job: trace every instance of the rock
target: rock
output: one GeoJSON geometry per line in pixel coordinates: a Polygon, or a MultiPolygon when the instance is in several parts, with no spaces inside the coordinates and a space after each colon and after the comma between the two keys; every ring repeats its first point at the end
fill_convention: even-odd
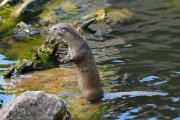
{"type": "Polygon", "coordinates": [[[16,63],[11,64],[9,68],[5,71],[4,72],[3,74],[5,78],[9,78],[13,75],[15,75],[15,76],[23,73],[35,70],[40,70],[55,66],[57,66],[59,64],[59,60],[57,59],[61,59],[67,53],[64,51],[67,51],[65,46],[59,41],[61,40],[57,40],[58,38],[51,37],[43,43],[42,46],[40,46],[32,57],[32,59],[30,60],[25,60],[25,59],[17,61],[16,63]]]}
{"type": "Polygon", "coordinates": [[[33,35],[39,34],[39,31],[33,28],[29,25],[25,24],[27,23],[21,22],[17,24],[13,31],[14,35],[15,38],[20,39],[29,37],[33,35]]]}
{"type": "MultiPolygon", "coordinates": [[[[76,26],[80,27],[78,29],[83,29],[84,30],[90,25],[93,23],[96,23],[100,21],[105,19],[105,10],[104,9],[100,9],[100,10],[95,11],[83,17],[75,23],[75,27],[76,26]]],[[[77,31],[81,32],[79,30],[77,31]]]]}
{"type": "Polygon", "coordinates": [[[0,111],[0,120],[65,120],[65,119],[67,120],[70,115],[68,115],[67,109],[63,100],[60,100],[56,95],[46,94],[44,92],[38,91],[28,91],[23,93],[19,96],[13,101],[11,102],[5,107],[0,111]]]}
{"type": "Polygon", "coordinates": [[[106,16],[110,23],[114,25],[118,23],[118,22],[122,22],[127,21],[132,19],[134,15],[134,13],[127,9],[109,9],[107,12],[106,16]]]}
{"type": "Polygon", "coordinates": [[[59,59],[61,59],[66,55],[67,51],[67,47],[59,40],[57,40],[62,38],[60,38],[51,37],[43,43],[37,50],[34,55],[33,55],[31,60],[25,60],[27,59],[20,60],[15,63],[11,64],[9,68],[8,66],[8,69],[4,71],[3,75],[5,78],[9,78],[14,75],[14,76],[31,71],[38,70],[46,69],[51,67],[58,66],[60,64],[59,59]]]}
{"type": "Polygon", "coordinates": [[[15,63],[11,64],[9,68],[5,71],[4,72],[3,74],[5,78],[8,78],[12,76],[13,75],[17,75],[21,73],[23,73],[29,71],[36,70],[40,70],[41,68],[37,61],[35,62],[34,60],[34,62],[30,60],[28,60],[22,59],[24,60],[20,60],[15,63]]]}

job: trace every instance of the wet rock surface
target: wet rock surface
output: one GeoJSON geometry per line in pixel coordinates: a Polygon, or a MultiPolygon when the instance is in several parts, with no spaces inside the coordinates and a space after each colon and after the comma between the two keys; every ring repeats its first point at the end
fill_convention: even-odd
{"type": "Polygon", "coordinates": [[[59,99],[56,95],[46,94],[40,91],[28,91],[24,93],[23,93],[19,96],[13,101],[8,104],[9,105],[5,107],[1,110],[0,111],[0,119],[3,120],[62,120],[66,119],[67,120],[70,114],[67,111],[64,101],[59,99]]]}
{"type": "Polygon", "coordinates": [[[36,64],[29,60],[21,60],[17,62],[12,64],[11,65],[4,73],[3,75],[7,78],[7,77],[11,77],[12,75],[16,75],[20,73],[22,73],[26,71],[31,71],[36,69],[37,71],[37,64],[36,64]]]}
{"type": "Polygon", "coordinates": [[[4,77],[8,78],[14,75],[17,75],[31,71],[40,70],[50,68],[54,66],[58,66],[60,64],[59,59],[63,58],[67,52],[67,47],[57,38],[53,37],[49,37],[36,51],[32,57],[32,59],[30,60],[25,60],[27,59],[20,60],[15,63],[11,64],[9,68],[3,73],[4,77]]]}
{"type": "Polygon", "coordinates": [[[21,39],[29,37],[34,35],[39,34],[39,31],[34,28],[30,25],[27,24],[23,22],[21,22],[17,24],[13,31],[14,37],[18,39],[21,39]]]}

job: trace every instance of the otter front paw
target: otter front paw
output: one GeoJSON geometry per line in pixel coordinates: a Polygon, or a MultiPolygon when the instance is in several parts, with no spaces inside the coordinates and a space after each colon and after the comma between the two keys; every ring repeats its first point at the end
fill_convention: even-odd
{"type": "Polygon", "coordinates": [[[60,58],[60,62],[65,63],[71,62],[71,58],[70,57],[66,57],[61,59],[60,58]]]}

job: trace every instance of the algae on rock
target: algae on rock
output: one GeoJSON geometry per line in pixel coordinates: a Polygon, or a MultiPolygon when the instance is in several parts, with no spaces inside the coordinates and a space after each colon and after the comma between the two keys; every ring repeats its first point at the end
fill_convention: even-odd
{"type": "Polygon", "coordinates": [[[60,47],[60,42],[56,40],[53,39],[55,38],[53,38],[45,41],[43,45],[38,48],[38,49],[32,57],[31,60],[21,60],[17,62],[16,63],[11,65],[4,73],[5,78],[6,77],[10,77],[13,74],[19,74],[25,72],[34,70],[38,70],[50,67],[54,65],[58,65],[58,57],[60,57],[56,53],[60,47]]]}
{"type": "MultiPolygon", "coordinates": [[[[62,58],[65,52],[64,48],[65,48],[60,41],[57,38],[51,37],[46,41],[44,42],[42,46],[38,48],[38,49],[28,63],[32,60],[32,64],[30,64],[32,69],[28,69],[29,71],[34,70],[47,68],[54,65],[58,65],[59,64],[58,59],[62,58]]],[[[129,20],[133,15],[131,12],[125,9],[115,9],[111,10],[99,9],[101,10],[94,11],[90,14],[87,15],[81,19],[76,22],[72,23],[72,24],[78,31],[82,33],[88,27],[93,23],[97,23],[96,27],[97,26],[101,25],[106,25],[105,27],[107,27],[107,25],[106,20],[109,19],[111,20],[111,24],[114,24],[118,22],[119,21],[129,20]],[[113,15],[117,15],[118,13],[119,17],[115,18],[113,18],[113,15]]],[[[20,64],[20,66],[14,65],[13,66],[13,70],[16,69],[15,72],[11,73],[19,74],[23,72],[24,71],[28,71],[24,69],[26,69],[27,68],[23,66],[27,64],[20,64]]],[[[5,76],[9,76],[10,73],[8,71],[8,74],[4,74],[5,76]]],[[[10,67],[10,71],[12,72],[12,67],[10,67]]],[[[109,25],[108,25],[109,27],[111,26],[109,25]]],[[[101,30],[100,28],[99,30],[101,30]]],[[[99,34],[98,32],[97,34],[99,34]]],[[[21,60],[20,62],[22,62],[21,60]]],[[[107,29],[106,30],[107,32],[107,29]]]]}

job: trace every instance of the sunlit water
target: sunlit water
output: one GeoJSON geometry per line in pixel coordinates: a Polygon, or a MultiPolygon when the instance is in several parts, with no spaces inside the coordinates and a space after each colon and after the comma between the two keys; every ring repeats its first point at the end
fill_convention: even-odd
{"type": "MultiPolygon", "coordinates": [[[[127,8],[135,14],[135,17],[131,21],[120,23],[117,25],[113,26],[113,31],[105,36],[112,36],[117,38],[122,37],[127,39],[127,44],[123,45],[118,43],[110,50],[117,49],[120,53],[115,52],[110,56],[116,56],[111,59],[109,58],[98,63],[100,67],[101,66],[106,66],[115,71],[115,74],[111,75],[109,79],[109,85],[105,84],[104,87],[109,89],[104,92],[112,93],[125,92],[130,91],[134,91],[134,96],[122,96],[117,98],[114,94],[105,94],[105,98],[103,100],[103,112],[99,119],[106,120],[115,120],[113,119],[122,120],[136,119],[139,120],[180,120],[180,62],[179,64],[180,56],[180,52],[179,48],[180,42],[180,5],[178,0],[115,0],[109,0],[109,3],[112,4],[111,8],[127,8]],[[136,95],[136,91],[144,91],[157,92],[168,93],[165,95],[136,95]]],[[[14,98],[14,95],[4,95],[1,89],[0,94],[0,100],[3,100],[3,105],[7,104],[10,100],[14,98]]],[[[5,57],[1,55],[0,58],[0,64],[8,64],[12,62],[5,60],[5,57]]],[[[0,84],[6,84],[2,78],[0,78],[0,84]]],[[[0,70],[4,70],[3,66],[0,70]]],[[[105,40],[108,41],[108,38],[105,40]]]]}

